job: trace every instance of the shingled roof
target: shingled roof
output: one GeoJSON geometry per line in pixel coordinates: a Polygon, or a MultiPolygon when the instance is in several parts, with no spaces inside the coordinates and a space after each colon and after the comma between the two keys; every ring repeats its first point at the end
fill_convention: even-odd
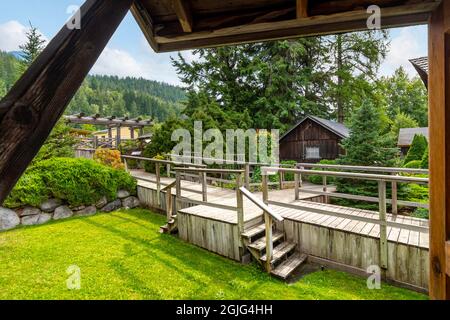
{"type": "Polygon", "coordinates": [[[309,119],[315,122],[344,139],[344,138],[348,138],[350,135],[350,130],[343,124],[330,120],[329,120],[314,116],[310,116],[308,115],[287,132],[280,138],[280,142],[283,139],[291,132],[305,121],[309,119]]]}
{"type": "Polygon", "coordinates": [[[404,128],[400,129],[398,141],[398,146],[401,147],[408,147],[412,145],[412,142],[416,134],[417,135],[424,135],[427,139],[428,141],[429,137],[429,128],[425,127],[423,128],[404,128]]]}
{"type": "Polygon", "coordinates": [[[426,87],[428,88],[428,78],[429,70],[428,57],[422,57],[418,58],[412,59],[409,60],[416,70],[420,76],[426,87]]]}

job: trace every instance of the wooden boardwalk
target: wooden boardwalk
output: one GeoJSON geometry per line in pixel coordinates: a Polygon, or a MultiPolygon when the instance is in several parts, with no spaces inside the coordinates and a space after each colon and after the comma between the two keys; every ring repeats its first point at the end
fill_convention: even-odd
{"type": "MultiPolygon", "coordinates": [[[[295,200],[294,189],[270,190],[269,207],[284,218],[283,222],[276,224],[276,229],[283,232],[286,240],[297,245],[297,254],[306,254],[310,257],[319,259],[320,263],[327,261],[354,268],[363,275],[368,267],[374,265],[381,265],[380,256],[380,225],[357,219],[362,218],[379,219],[379,212],[339,206],[323,203],[325,197],[307,191],[322,191],[322,186],[304,183],[300,191],[300,200],[295,200]]],[[[194,201],[177,212],[180,237],[184,240],[235,260],[241,261],[239,233],[237,229],[238,219],[237,211],[233,209],[237,205],[236,191],[208,185],[207,190],[207,205],[202,203],[202,187],[200,183],[181,180],[181,197],[186,201],[194,201]],[[231,208],[212,207],[208,204],[227,206],[231,208]]],[[[429,233],[422,230],[413,230],[408,226],[428,227],[428,220],[397,215],[387,214],[387,222],[396,222],[395,226],[387,226],[388,256],[387,276],[394,282],[424,291],[428,289],[428,263],[429,233]]],[[[151,207],[155,207],[156,189],[155,176],[141,171],[131,171],[132,175],[137,178],[142,200],[151,207]]],[[[244,221],[246,230],[263,223],[263,210],[244,197],[244,221]]],[[[167,185],[173,182],[173,178],[161,177],[161,186],[167,185]]],[[[263,199],[262,192],[253,192],[259,199],[263,199]]],[[[328,191],[334,192],[333,188],[328,187],[328,191]]],[[[162,203],[165,196],[160,196],[162,203]]],[[[164,209],[163,203],[160,209],[164,209]]]]}

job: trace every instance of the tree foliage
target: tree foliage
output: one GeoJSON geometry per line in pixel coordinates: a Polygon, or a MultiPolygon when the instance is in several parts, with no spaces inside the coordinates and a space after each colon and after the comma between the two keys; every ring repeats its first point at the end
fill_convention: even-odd
{"type": "Polygon", "coordinates": [[[415,135],[413,141],[409,150],[404,160],[404,163],[407,164],[412,161],[422,161],[423,158],[426,150],[427,150],[428,146],[427,138],[423,135],[419,134],[415,135]]]}
{"type": "Polygon", "coordinates": [[[392,166],[398,153],[398,148],[393,148],[389,135],[384,133],[386,131],[382,116],[382,112],[372,104],[371,100],[366,100],[355,113],[350,122],[350,134],[349,138],[343,140],[342,145],[347,153],[339,159],[339,163],[346,164],[368,166],[392,166]]]}
{"type": "Polygon", "coordinates": [[[398,140],[400,129],[405,128],[417,128],[419,125],[417,121],[410,115],[403,112],[399,112],[395,117],[391,125],[391,133],[395,141],[399,141],[398,140]]]}
{"type": "Polygon", "coordinates": [[[39,32],[37,28],[33,26],[30,21],[29,29],[26,33],[27,41],[25,44],[18,46],[21,50],[22,61],[24,69],[28,68],[42,51],[44,47],[45,41],[42,36],[39,32]]]}

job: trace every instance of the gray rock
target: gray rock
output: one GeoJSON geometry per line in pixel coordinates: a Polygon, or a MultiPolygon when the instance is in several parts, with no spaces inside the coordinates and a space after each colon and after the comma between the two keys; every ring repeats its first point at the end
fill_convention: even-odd
{"type": "Polygon", "coordinates": [[[58,199],[50,199],[42,203],[40,207],[42,211],[50,213],[52,212],[62,204],[62,201],[58,199]]]}
{"type": "Polygon", "coordinates": [[[114,202],[109,203],[101,209],[101,211],[106,212],[111,212],[116,210],[120,208],[121,208],[122,202],[121,204],[121,200],[117,199],[119,200],[112,201],[114,202]]]}
{"type": "Polygon", "coordinates": [[[130,196],[130,193],[128,191],[124,190],[119,190],[117,193],[117,197],[120,199],[124,199],[130,196]]]}
{"type": "Polygon", "coordinates": [[[39,208],[29,207],[25,207],[20,214],[21,217],[30,216],[40,215],[42,212],[39,208]]]}
{"type": "Polygon", "coordinates": [[[0,207],[0,231],[4,230],[8,230],[14,228],[18,225],[20,224],[20,219],[16,213],[15,211],[8,209],[0,207]]]}
{"type": "Polygon", "coordinates": [[[42,214],[35,215],[25,216],[21,218],[21,221],[22,225],[30,226],[33,225],[40,225],[46,223],[51,220],[52,217],[51,214],[45,213],[40,213],[42,214]]]}
{"type": "Polygon", "coordinates": [[[73,212],[69,207],[65,206],[61,206],[57,208],[56,208],[53,215],[53,219],[56,220],[65,219],[73,216],[73,212]]]}
{"type": "Polygon", "coordinates": [[[69,207],[74,211],[80,211],[85,209],[87,207],[83,205],[81,206],[73,207],[69,207]]]}
{"type": "Polygon", "coordinates": [[[106,197],[104,195],[96,204],[96,206],[98,209],[102,208],[108,204],[108,201],[106,197]]]}
{"type": "Polygon", "coordinates": [[[95,215],[97,211],[97,210],[96,206],[90,206],[75,212],[75,216],[88,216],[95,215]]]}
{"type": "Polygon", "coordinates": [[[122,200],[122,207],[127,208],[131,208],[129,209],[135,208],[140,206],[140,202],[138,198],[132,196],[127,198],[126,198],[122,200]]]}

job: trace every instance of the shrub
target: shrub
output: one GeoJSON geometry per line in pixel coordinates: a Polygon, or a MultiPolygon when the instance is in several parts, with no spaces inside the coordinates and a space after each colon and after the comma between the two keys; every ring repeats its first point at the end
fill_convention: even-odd
{"type": "Polygon", "coordinates": [[[94,160],[99,163],[110,167],[116,169],[123,169],[125,168],[123,163],[122,163],[120,151],[111,149],[101,148],[103,149],[97,149],[95,152],[94,156],[94,160]]]}
{"type": "Polygon", "coordinates": [[[426,169],[430,168],[429,167],[429,150],[427,147],[427,150],[425,152],[421,162],[421,168],[426,169]]]}
{"type": "Polygon", "coordinates": [[[52,198],[58,198],[65,201],[72,206],[90,205],[96,202],[105,196],[110,200],[115,199],[117,191],[123,189],[135,195],[136,187],[136,182],[127,172],[111,168],[100,164],[94,161],[86,159],[58,158],[43,161],[29,168],[19,181],[5,202],[6,206],[12,208],[24,206],[28,205],[33,206],[37,206],[47,199],[52,198]]]}
{"type": "Polygon", "coordinates": [[[408,168],[418,169],[422,168],[422,161],[418,160],[414,160],[409,162],[403,167],[408,168]]]}
{"type": "MultiPolygon", "coordinates": [[[[156,171],[156,167],[155,163],[147,161],[145,161],[144,166],[145,171],[154,174],[156,171]]],[[[160,173],[163,175],[167,173],[167,170],[165,165],[160,165],[160,173]]],[[[154,157],[151,159],[160,160],[166,160],[166,158],[165,157],[161,155],[158,155],[154,157]]]]}
{"type": "MultiPolygon", "coordinates": [[[[140,151],[141,147],[139,142],[136,140],[129,140],[122,142],[119,146],[119,150],[122,155],[132,155],[132,153],[136,151],[140,151]]],[[[130,159],[127,159],[127,165],[129,169],[134,169],[141,168],[139,165],[139,161],[130,159]]]]}
{"type": "Polygon", "coordinates": [[[423,135],[415,135],[411,146],[405,158],[404,163],[407,164],[412,161],[419,160],[417,161],[422,161],[424,154],[428,147],[428,143],[426,137],[423,135]]]}
{"type": "Polygon", "coordinates": [[[413,212],[412,216],[416,218],[429,219],[429,210],[424,208],[418,208],[413,212]]]}

